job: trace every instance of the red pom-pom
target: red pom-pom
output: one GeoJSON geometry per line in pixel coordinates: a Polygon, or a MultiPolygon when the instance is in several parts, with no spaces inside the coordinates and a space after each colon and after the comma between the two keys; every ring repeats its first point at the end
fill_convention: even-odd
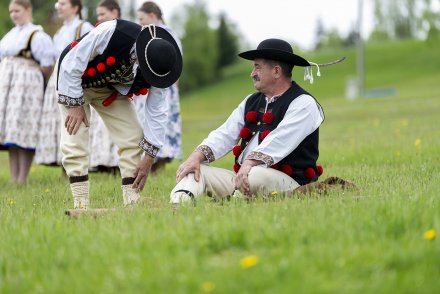
{"type": "Polygon", "coordinates": [[[235,163],[233,168],[236,174],[237,172],[238,174],[239,168],[240,170],[240,165],[236,164],[235,163]]]}
{"type": "Polygon", "coordinates": [[[87,70],[83,73],[82,78],[87,78],[88,77],[87,70]]]}
{"type": "Polygon", "coordinates": [[[75,41],[71,43],[71,48],[73,48],[80,42],[77,41],[75,41]]]}
{"type": "Polygon", "coordinates": [[[278,164],[275,164],[270,167],[276,170],[280,169],[279,168],[278,164]]]}
{"type": "Polygon", "coordinates": [[[149,91],[148,88],[141,88],[139,91],[140,95],[147,95],[148,91],[149,91]]]}
{"type": "Polygon", "coordinates": [[[257,121],[258,117],[257,112],[255,111],[250,111],[246,113],[246,120],[250,123],[255,123],[257,121]]]}
{"type": "Polygon", "coordinates": [[[288,164],[282,164],[281,169],[282,172],[290,176],[291,175],[293,171],[292,167],[288,164]]]}
{"type": "Polygon", "coordinates": [[[316,175],[316,173],[314,169],[310,167],[306,169],[304,173],[305,177],[308,179],[314,179],[316,175]]]}
{"type": "Polygon", "coordinates": [[[262,132],[261,132],[260,136],[261,140],[264,140],[267,135],[271,132],[270,130],[266,130],[262,132]]]}
{"type": "Polygon", "coordinates": [[[242,150],[240,145],[237,145],[233,147],[232,151],[234,155],[235,156],[239,156],[241,154],[242,150]]]}
{"type": "Polygon", "coordinates": [[[249,139],[251,137],[252,133],[250,129],[245,127],[240,131],[240,137],[245,140],[249,139]]]}
{"type": "Polygon", "coordinates": [[[318,174],[319,176],[323,174],[323,169],[322,165],[317,165],[318,174]]]}
{"type": "Polygon", "coordinates": [[[264,123],[269,124],[273,121],[274,118],[272,113],[271,112],[268,112],[264,113],[264,114],[262,119],[264,123]]]}
{"type": "Polygon", "coordinates": [[[101,23],[102,25],[102,21],[98,22],[95,24],[95,27],[98,27],[101,23]]]}
{"type": "Polygon", "coordinates": [[[131,99],[134,95],[133,93],[129,93],[128,95],[127,93],[127,97],[131,99]]]}
{"type": "Polygon", "coordinates": [[[140,92],[139,91],[135,91],[134,94],[135,96],[139,96],[140,94],[140,92]]]}
{"type": "Polygon", "coordinates": [[[105,64],[103,63],[99,63],[97,66],[98,73],[99,72],[104,72],[106,68],[105,64]]]}
{"type": "Polygon", "coordinates": [[[116,60],[113,56],[109,56],[106,60],[106,64],[109,66],[113,66],[116,62],[116,60]]]}
{"type": "Polygon", "coordinates": [[[91,77],[95,76],[96,74],[96,70],[94,68],[91,68],[87,69],[87,75],[91,77]]]}

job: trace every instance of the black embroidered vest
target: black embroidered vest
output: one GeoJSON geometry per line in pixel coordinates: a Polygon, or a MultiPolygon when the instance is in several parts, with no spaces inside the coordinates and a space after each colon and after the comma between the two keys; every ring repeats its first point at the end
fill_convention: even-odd
{"type": "MultiPolygon", "coordinates": [[[[117,19],[116,27],[107,47],[101,55],[96,56],[93,60],[89,62],[82,78],[82,88],[101,87],[111,87],[112,84],[121,83],[125,83],[133,79],[132,75],[132,66],[134,62],[130,61],[131,55],[131,51],[135,43],[136,39],[142,28],[141,26],[133,22],[117,19]]],[[[128,93],[137,93],[139,96],[139,91],[144,88],[150,88],[149,83],[143,78],[139,66],[138,68],[133,83],[128,93]]],[[[65,48],[60,56],[58,69],[67,53],[88,34],[85,35],[65,48]]]]}
{"type": "MultiPolygon", "coordinates": [[[[233,147],[239,149],[234,152],[236,156],[236,168],[239,156],[253,136],[259,133],[258,144],[260,144],[269,133],[277,127],[284,117],[287,110],[291,102],[299,96],[303,94],[311,95],[296,83],[292,81],[292,86],[280,97],[275,101],[269,104],[266,114],[265,112],[266,102],[265,95],[259,92],[251,95],[246,102],[244,117],[245,124],[240,134],[241,140],[240,147],[233,147]]],[[[272,167],[287,174],[301,185],[316,181],[322,172],[322,167],[316,165],[319,154],[318,144],[319,142],[319,128],[304,139],[292,152],[272,167]]]]}

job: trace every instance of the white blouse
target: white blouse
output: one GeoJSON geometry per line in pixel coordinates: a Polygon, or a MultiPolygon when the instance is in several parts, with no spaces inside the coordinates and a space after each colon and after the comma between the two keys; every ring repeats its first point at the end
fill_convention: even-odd
{"type": "MultiPolygon", "coordinates": [[[[84,92],[81,85],[82,81],[82,76],[89,62],[97,56],[102,54],[107,47],[116,27],[116,20],[105,22],[96,27],[69,52],[62,61],[59,71],[59,75],[58,94],[74,98],[79,98],[83,96],[84,92]]],[[[151,87],[148,94],[144,111],[144,122],[141,121],[144,132],[144,136],[148,142],[158,148],[162,148],[165,137],[165,128],[167,121],[167,106],[166,93],[165,89],[151,87]]],[[[123,88],[121,84],[111,85],[119,90],[123,88]]]]}
{"type": "MultiPolygon", "coordinates": [[[[75,41],[76,33],[78,28],[83,21],[77,15],[73,20],[68,22],[66,20],[63,25],[56,33],[53,38],[54,43],[56,52],[56,57],[58,58],[67,45],[75,41]]],[[[87,21],[82,24],[80,32],[80,37],[92,30],[95,27],[87,21]]]]}
{"type": "MultiPolygon", "coordinates": [[[[270,132],[258,146],[258,139],[259,133],[255,134],[240,156],[239,161],[240,165],[249,156],[251,152],[256,152],[267,156],[271,159],[263,164],[275,164],[284,158],[294,150],[303,140],[320,126],[324,119],[324,114],[322,109],[318,103],[310,95],[302,94],[291,102],[282,121],[278,124],[277,128],[270,132]]],[[[244,125],[244,118],[245,106],[247,99],[252,95],[248,95],[232,113],[223,125],[209,134],[209,135],[199,146],[208,146],[211,150],[214,156],[215,161],[229,153],[239,140],[239,134],[244,125]]],[[[266,96],[266,110],[270,102],[266,96]]]]}
{"type": "Polygon", "coordinates": [[[31,33],[37,30],[39,31],[33,35],[31,45],[31,50],[34,58],[39,62],[41,66],[53,66],[55,59],[55,52],[51,37],[46,33],[44,32],[42,26],[28,23],[22,26],[17,25],[6,34],[0,42],[0,60],[6,57],[15,56],[22,50],[26,48],[31,33]]]}

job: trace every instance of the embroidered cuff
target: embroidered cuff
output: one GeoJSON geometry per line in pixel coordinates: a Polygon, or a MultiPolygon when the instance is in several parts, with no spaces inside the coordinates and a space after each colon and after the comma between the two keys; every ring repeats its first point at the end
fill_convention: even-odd
{"type": "Polygon", "coordinates": [[[58,103],[61,104],[68,106],[80,106],[84,104],[85,102],[84,97],[82,96],[78,98],[74,98],[60,94],[58,97],[58,103]]]}
{"type": "Polygon", "coordinates": [[[195,149],[203,153],[206,158],[208,162],[212,162],[215,161],[215,157],[213,152],[209,146],[205,145],[200,145],[195,149]]]}
{"type": "Polygon", "coordinates": [[[155,158],[160,148],[154,145],[149,142],[144,138],[143,138],[139,144],[139,147],[145,151],[146,153],[154,158],[155,158]]]}
{"type": "Polygon", "coordinates": [[[251,159],[260,161],[264,162],[267,167],[274,165],[274,159],[270,156],[263,153],[259,152],[252,151],[246,158],[247,159],[251,159]]]}

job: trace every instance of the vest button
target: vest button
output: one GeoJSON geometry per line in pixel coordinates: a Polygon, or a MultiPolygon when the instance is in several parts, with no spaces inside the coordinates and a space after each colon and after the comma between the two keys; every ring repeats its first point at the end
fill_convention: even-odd
{"type": "Polygon", "coordinates": [[[261,125],[261,123],[262,122],[258,121],[257,125],[261,125]]]}

